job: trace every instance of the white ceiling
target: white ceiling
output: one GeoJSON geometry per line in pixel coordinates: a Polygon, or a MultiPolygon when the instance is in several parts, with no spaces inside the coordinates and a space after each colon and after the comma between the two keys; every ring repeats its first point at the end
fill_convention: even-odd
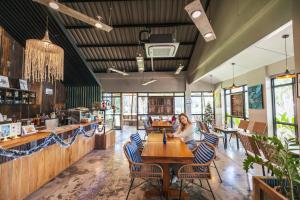
{"type": "Polygon", "coordinates": [[[231,58],[216,68],[205,75],[199,80],[215,83],[221,82],[232,78],[232,67],[231,63],[236,63],[235,68],[235,76],[241,75],[253,70],[285,59],[284,43],[284,39],[282,39],[282,35],[289,34],[289,38],[287,40],[287,46],[288,58],[294,55],[293,37],[292,22],[291,21],[274,31],[255,43],[231,58]],[[209,76],[212,75],[212,78],[209,76]]]}

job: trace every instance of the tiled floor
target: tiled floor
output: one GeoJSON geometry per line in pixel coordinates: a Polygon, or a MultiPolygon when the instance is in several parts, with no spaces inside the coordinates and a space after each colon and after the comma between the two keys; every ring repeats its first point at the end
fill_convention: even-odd
{"type": "MultiPolygon", "coordinates": [[[[116,142],[115,147],[108,150],[95,150],[80,160],[62,173],[57,177],[27,198],[28,200],[55,199],[70,199],[74,200],[78,199],[87,200],[118,200],[125,199],[129,184],[128,167],[128,163],[123,153],[122,148],[123,143],[128,140],[130,134],[136,130],[127,126],[124,131],[117,131],[116,142]]],[[[250,199],[250,194],[248,191],[248,186],[245,172],[242,168],[242,163],[244,156],[244,151],[236,149],[235,140],[232,140],[226,152],[221,141],[218,150],[218,158],[216,162],[224,182],[220,183],[217,175],[215,169],[212,169],[213,177],[210,181],[214,192],[217,199],[230,200],[250,199]]],[[[195,186],[191,186],[186,190],[190,195],[191,199],[212,199],[211,194],[195,186]]],[[[134,190],[130,194],[129,199],[134,200],[147,199],[143,197],[143,192],[152,186],[145,185],[134,190]]],[[[261,171],[258,169],[250,173],[261,175],[261,171]]],[[[176,183],[173,187],[177,187],[176,183]]],[[[141,131],[141,135],[144,133],[141,131]]]]}

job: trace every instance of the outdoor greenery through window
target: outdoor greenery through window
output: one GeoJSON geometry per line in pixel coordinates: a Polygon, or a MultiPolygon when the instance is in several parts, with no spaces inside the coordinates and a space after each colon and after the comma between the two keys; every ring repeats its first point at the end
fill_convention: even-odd
{"type": "Polygon", "coordinates": [[[271,82],[272,86],[272,95],[273,117],[273,124],[274,134],[281,139],[288,138],[296,137],[297,127],[295,116],[296,116],[295,111],[295,88],[294,79],[290,78],[284,79],[278,79],[274,78],[271,82]]]}
{"type": "Polygon", "coordinates": [[[242,119],[248,119],[249,115],[248,94],[248,87],[246,86],[242,86],[237,88],[231,89],[226,89],[224,90],[225,94],[225,123],[228,127],[232,127],[236,128],[239,124],[242,119]]]}
{"type": "Polygon", "coordinates": [[[205,109],[209,103],[210,105],[214,114],[214,101],[213,92],[192,92],[191,95],[191,106],[192,120],[193,122],[198,121],[203,121],[203,118],[205,113],[205,109]]]}

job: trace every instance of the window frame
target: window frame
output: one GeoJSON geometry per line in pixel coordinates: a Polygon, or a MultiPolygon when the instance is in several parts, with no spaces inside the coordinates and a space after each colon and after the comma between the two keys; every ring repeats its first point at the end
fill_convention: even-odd
{"type": "Polygon", "coordinates": [[[193,114],[193,112],[191,109],[191,115],[194,116],[202,116],[200,117],[203,122],[205,111],[204,98],[206,97],[212,97],[213,99],[213,105],[211,105],[213,110],[213,118],[215,121],[215,99],[214,92],[212,91],[192,91],[191,94],[191,100],[193,96],[194,97],[200,97],[201,101],[201,113],[199,114],[193,114]],[[211,96],[209,95],[204,95],[204,93],[211,93],[211,96]],[[194,93],[200,93],[198,94],[192,94],[194,93]]]}
{"type": "MultiPolygon", "coordinates": [[[[242,85],[239,87],[242,87],[242,91],[236,92],[232,92],[232,89],[225,89],[223,90],[224,94],[224,105],[225,117],[225,121],[228,127],[227,121],[228,123],[228,118],[230,118],[230,127],[233,127],[233,118],[236,118],[246,120],[248,119],[246,112],[246,97],[245,93],[247,92],[248,94],[248,86],[246,85],[242,85]],[[227,115],[227,102],[226,97],[229,96],[230,96],[234,94],[242,94],[243,98],[243,105],[244,103],[243,110],[243,117],[241,117],[233,116],[230,111],[230,113],[230,115],[227,115]],[[227,93],[225,92],[230,91],[227,93]],[[246,88],[247,86],[247,90],[246,88]]],[[[231,112],[232,110],[232,104],[230,101],[230,110],[231,112]]],[[[249,108],[248,111],[249,112],[249,108]]],[[[249,115],[249,113],[247,114],[249,115]]]]}
{"type": "Polygon", "coordinates": [[[272,107],[272,116],[273,124],[272,122],[273,128],[273,135],[277,137],[277,124],[283,125],[292,126],[295,128],[295,136],[298,140],[299,138],[298,130],[297,117],[297,107],[296,103],[297,99],[296,92],[296,82],[295,78],[292,78],[292,82],[290,83],[288,83],[276,85],[275,84],[276,77],[271,77],[271,89],[272,107]],[[294,113],[295,123],[277,122],[276,119],[276,115],[275,96],[275,89],[280,87],[284,87],[287,86],[292,86],[293,95],[294,109],[294,113]]]}

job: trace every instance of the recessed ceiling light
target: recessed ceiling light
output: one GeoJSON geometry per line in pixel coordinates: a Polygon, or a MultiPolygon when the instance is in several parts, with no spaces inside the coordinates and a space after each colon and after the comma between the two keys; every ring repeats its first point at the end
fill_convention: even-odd
{"type": "Polygon", "coordinates": [[[59,5],[54,1],[50,1],[52,2],[49,2],[49,5],[51,8],[56,10],[59,9],[59,5]]]}
{"type": "Polygon", "coordinates": [[[103,25],[101,23],[97,22],[95,25],[95,27],[101,29],[99,28],[103,28],[103,25]]]}
{"type": "Polygon", "coordinates": [[[201,14],[202,14],[200,10],[195,10],[197,11],[193,11],[191,14],[191,16],[195,19],[201,16],[201,14]]]}
{"type": "Polygon", "coordinates": [[[210,38],[213,34],[210,32],[207,33],[203,36],[206,38],[210,38]]]}

